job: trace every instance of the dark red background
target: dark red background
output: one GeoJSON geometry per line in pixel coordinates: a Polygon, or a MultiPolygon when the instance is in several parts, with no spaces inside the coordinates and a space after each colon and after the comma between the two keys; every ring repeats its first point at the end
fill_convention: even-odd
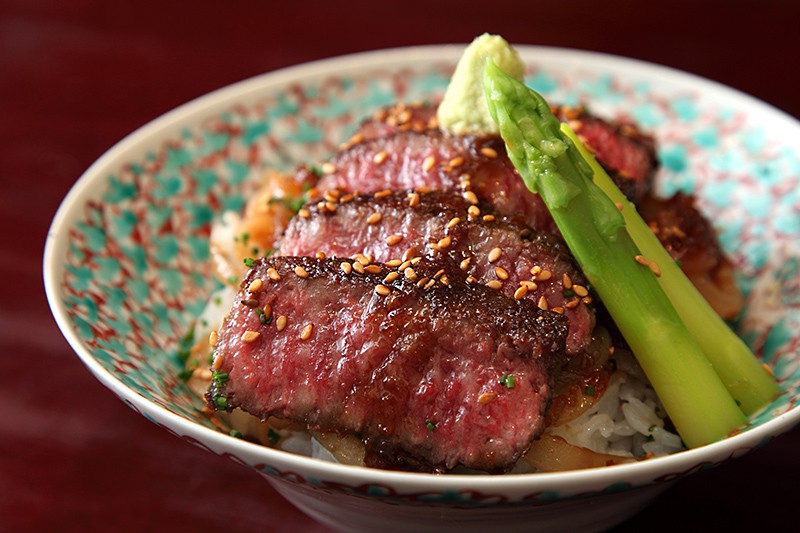
{"type": "MultiPolygon", "coordinates": [[[[124,135],[183,102],[240,79],[309,60],[370,49],[430,43],[465,43],[484,31],[503,34],[510,42],[590,49],[652,61],[703,75],[753,95],[800,117],[797,56],[800,51],[797,22],[800,11],[793,0],[640,2],[628,1],[485,1],[323,2],[193,1],[1,0],[0,5],[0,222],[0,277],[3,281],[0,327],[3,421],[0,425],[0,530],[119,531],[176,529],[200,531],[325,531],[282,499],[257,474],[177,440],[128,409],[87,372],[57,330],[44,300],[40,265],[45,233],[59,202],[87,166],[124,135]]],[[[617,530],[628,531],[666,527],[770,530],[787,529],[792,520],[798,495],[800,431],[796,430],[744,458],[680,481],[653,505],[617,530]]]]}

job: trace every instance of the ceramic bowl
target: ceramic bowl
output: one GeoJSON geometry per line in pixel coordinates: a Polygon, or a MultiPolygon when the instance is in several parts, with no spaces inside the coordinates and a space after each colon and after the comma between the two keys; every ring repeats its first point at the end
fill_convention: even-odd
{"type": "Polygon", "coordinates": [[[225,209],[239,209],[266,168],[291,169],[301,162],[321,161],[349,136],[359,120],[393,101],[424,101],[440,97],[463,46],[434,46],[378,51],[321,61],[262,75],[209,94],[153,121],[119,142],[86,171],[63,202],[48,234],[44,263],[47,296],[61,330],[90,371],[130,407],[173,435],[260,472],[278,491],[305,512],[332,527],[355,530],[467,531],[492,529],[501,518],[504,531],[604,529],[627,518],[681,476],[727,461],[765,444],[800,421],[800,224],[800,125],[796,120],[750,97],[701,78],[654,65],[582,51],[523,46],[518,48],[529,67],[526,82],[555,103],[586,104],[599,115],[630,118],[657,137],[662,165],[657,184],[658,192],[692,191],[719,231],[722,244],[736,265],[748,306],[735,327],[778,376],[783,393],[739,434],[704,447],[638,463],[571,472],[497,476],[399,473],[333,464],[256,445],[218,432],[201,412],[202,402],[190,393],[180,377],[185,336],[216,284],[210,274],[207,242],[212,221],[225,209]]]}

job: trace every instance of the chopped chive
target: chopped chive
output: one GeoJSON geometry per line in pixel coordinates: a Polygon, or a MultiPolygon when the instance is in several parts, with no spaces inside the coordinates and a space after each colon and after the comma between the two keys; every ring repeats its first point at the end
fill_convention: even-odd
{"type": "Polygon", "coordinates": [[[513,389],[515,386],[515,377],[512,375],[504,374],[500,377],[499,382],[500,384],[509,389],[513,389]]]}
{"type": "Polygon", "coordinates": [[[280,433],[271,428],[269,428],[267,436],[268,440],[271,445],[275,445],[280,441],[281,437],[280,433]]]}
{"type": "Polygon", "coordinates": [[[429,420],[426,420],[425,425],[428,430],[432,431],[436,429],[436,424],[429,420]]]}

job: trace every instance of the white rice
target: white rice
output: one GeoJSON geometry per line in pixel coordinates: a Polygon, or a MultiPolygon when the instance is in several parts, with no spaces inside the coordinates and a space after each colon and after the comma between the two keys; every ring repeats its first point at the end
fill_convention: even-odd
{"type": "Polygon", "coordinates": [[[560,426],[547,428],[547,432],[565,439],[568,443],[597,452],[628,457],[639,457],[647,455],[660,456],[683,450],[684,446],[679,436],[665,428],[666,414],[654,391],[631,354],[619,350],[615,356],[618,368],[611,378],[607,391],[598,402],[580,416],[560,426]]]}

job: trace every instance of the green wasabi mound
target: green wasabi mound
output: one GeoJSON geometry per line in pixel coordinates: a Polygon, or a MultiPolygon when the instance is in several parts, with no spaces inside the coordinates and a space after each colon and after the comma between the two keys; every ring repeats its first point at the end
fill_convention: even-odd
{"type": "Polygon", "coordinates": [[[486,59],[491,58],[494,63],[506,73],[519,81],[523,80],[525,65],[516,50],[502,37],[485,33],[476,38],[467,47],[457,65],[437,113],[438,122],[441,128],[455,134],[499,134],[498,126],[491,117],[483,90],[483,75],[486,59]]]}

